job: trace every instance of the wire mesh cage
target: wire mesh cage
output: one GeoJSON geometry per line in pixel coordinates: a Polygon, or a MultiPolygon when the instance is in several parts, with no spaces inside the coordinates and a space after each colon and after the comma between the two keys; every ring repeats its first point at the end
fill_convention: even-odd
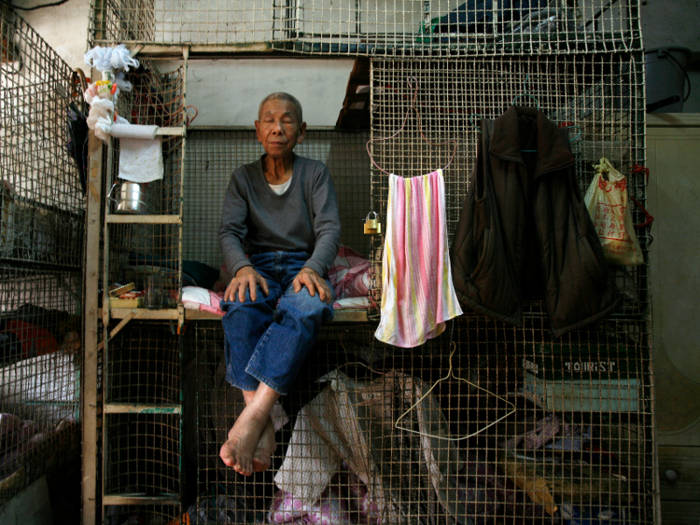
{"type": "Polygon", "coordinates": [[[140,323],[126,327],[109,341],[105,354],[104,388],[105,394],[103,444],[104,458],[102,494],[105,522],[122,522],[136,511],[129,503],[136,498],[141,498],[139,508],[151,519],[168,521],[180,515],[180,499],[181,481],[180,464],[182,435],[180,342],[178,337],[167,323],[140,323]]]}
{"type": "MultiPolygon", "coordinates": [[[[164,136],[155,138],[156,155],[162,156],[162,178],[146,183],[131,183],[121,177],[123,171],[129,175],[134,169],[126,165],[121,150],[125,147],[126,139],[114,140],[109,165],[110,188],[108,205],[113,215],[109,218],[109,267],[107,279],[110,284],[124,284],[133,282],[139,290],[157,289],[157,293],[148,296],[150,308],[172,308],[177,304],[181,283],[181,230],[180,226],[184,140],[183,136],[164,136]],[[132,220],[133,215],[155,215],[165,217],[144,222],[132,220]]],[[[153,65],[145,61],[138,70],[130,73],[129,79],[133,86],[132,91],[120,95],[117,105],[117,112],[125,116],[131,124],[157,126],[161,128],[177,128],[185,125],[184,78],[184,67],[169,73],[159,73],[153,65]]]]}
{"type": "Polygon", "coordinates": [[[203,2],[198,1],[176,2],[168,0],[123,0],[109,3],[93,1],[89,38],[94,45],[122,43],[179,44],[241,48],[249,51],[276,50],[314,54],[396,55],[417,54],[500,54],[537,52],[584,52],[641,50],[638,2],[634,0],[611,2],[604,0],[475,1],[445,0],[421,1],[385,0],[377,2],[333,2],[329,0],[281,0],[265,1],[255,0],[203,2]]]}
{"type": "Polygon", "coordinates": [[[166,324],[139,324],[138,327],[131,327],[110,341],[105,373],[106,403],[111,404],[164,405],[174,405],[180,403],[180,362],[178,338],[173,334],[170,326],[166,324]]]}
{"type": "Polygon", "coordinates": [[[71,81],[71,70],[26,22],[9,10],[2,9],[2,56],[0,78],[2,89],[0,115],[0,167],[3,183],[0,189],[0,222],[2,229],[0,236],[0,258],[5,264],[36,263],[56,268],[79,270],[81,266],[84,215],[83,198],[86,187],[82,146],[86,135],[79,128],[83,105],[71,81]],[[75,160],[66,151],[66,144],[74,150],[75,160]]]}
{"type": "MultiPolygon", "coordinates": [[[[372,154],[378,165],[388,171],[407,177],[425,174],[444,167],[447,229],[450,235],[454,233],[468,188],[468,176],[474,169],[480,122],[482,118],[497,119],[512,103],[538,108],[558,125],[569,129],[570,145],[575,157],[575,170],[581,193],[585,193],[594,175],[593,164],[605,156],[623,173],[627,174],[629,193],[643,205],[645,201],[646,176],[643,169],[644,161],[644,95],[643,62],[641,54],[551,55],[527,57],[489,59],[412,60],[372,59],[372,154]],[[403,130],[390,140],[374,140],[393,136],[406,121],[403,130]],[[457,152],[452,160],[453,142],[457,142],[457,152]]],[[[649,303],[646,265],[618,269],[618,280],[628,299],[618,313],[622,315],[644,314],[649,303]]],[[[375,168],[372,174],[372,208],[385,220],[388,195],[388,177],[375,168]]],[[[650,230],[642,227],[636,232],[641,245],[646,249],[651,241],[650,230]]],[[[374,237],[373,260],[381,265],[382,238],[374,237]]],[[[646,218],[641,207],[632,209],[635,224],[644,224],[646,218]]],[[[532,304],[533,311],[540,311],[539,305],[532,304]]]]}
{"type": "Polygon", "coordinates": [[[52,492],[67,480],[75,480],[79,474],[80,414],[80,352],[81,348],[80,289],[82,284],[79,276],[68,272],[43,272],[4,267],[0,271],[0,361],[0,406],[2,437],[0,444],[0,501],[6,502],[39,477],[46,475],[52,492]]]}
{"type": "MultiPolygon", "coordinates": [[[[377,323],[333,323],[325,326],[290,391],[272,411],[276,443],[271,468],[244,479],[222,463],[219,451],[245,402],[240,392],[227,384],[223,329],[217,321],[188,321],[183,337],[182,418],[162,413],[111,414],[105,427],[105,494],[183,496],[178,507],[155,499],[137,510],[107,504],[104,517],[131,515],[203,523],[449,523],[568,524],[583,520],[630,524],[653,523],[656,511],[647,266],[615,269],[624,301],[611,317],[552,340],[544,301],[526,300],[523,326],[515,327],[469,312],[449,322],[444,333],[413,350],[382,344],[373,336],[377,323]]],[[[409,179],[444,168],[448,243],[454,235],[477,157],[480,120],[497,118],[512,104],[535,106],[569,134],[578,186],[583,194],[594,176],[591,164],[606,156],[627,177],[630,194],[644,206],[646,194],[644,163],[644,85],[638,1],[354,2],[172,2],[154,1],[93,2],[89,40],[94,44],[187,45],[191,52],[238,50],[337,55],[371,55],[371,130],[359,133],[313,130],[295,152],[328,163],[338,193],[343,242],[369,258],[373,299],[381,303],[384,236],[363,234],[359,222],[373,210],[386,225],[389,172],[409,179]],[[374,169],[363,148],[369,138],[374,169]]],[[[116,276],[135,261],[158,262],[184,276],[172,289],[185,285],[189,262],[205,263],[220,278],[221,257],[218,247],[219,206],[234,167],[256,160],[262,152],[251,130],[189,130],[181,184],[163,191],[154,213],[182,213],[183,225],[110,225],[110,274],[116,276]],[[171,240],[182,235],[181,253],[171,240]]],[[[166,328],[147,326],[128,345],[112,348],[107,391],[113,403],[171,403],[178,387],[158,375],[177,376],[166,328]]],[[[168,90],[166,80],[154,88],[137,90],[122,113],[152,123],[150,108],[169,105],[158,93],[168,90]]],[[[645,254],[652,239],[648,227],[636,231],[645,254]]],[[[165,97],[175,108],[182,104],[178,87],[165,97]]],[[[633,209],[634,223],[645,222],[642,208],[633,209]]]]}
{"type": "Polygon", "coordinates": [[[226,381],[221,326],[200,321],[185,339],[185,355],[192,358],[185,374],[185,432],[187,472],[196,471],[196,483],[188,476],[188,515],[214,523],[286,523],[327,519],[334,523],[569,523],[571,519],[600,517],[621,523],[653,523],[651,404],[645,347],[648,334],[635,323],[610,322],[601,333],[591,330],[556,344],[542,341],[542,324],[534,321],[520,330],[473,315],[452,322],[447,334],[422,346],[419,352],[381,345],[373,338],[373,325],[333,325],[323,331],[290,392],[273,413],[277,443],[272,470],[244,479],[222,463],[218,452],[245,401],[226,381]],[[534,376],[556,386],[537,397],[530,390],[534,376]]]}
{"type": "Polygon", "coordinates": [[[42,476],[46,476],[51,496],[64,500],[63,510],[77,512],[79,501],[75,501],[80,478],[80,405],[82,266],[84,235],[85,152],[82,147],[85,139],[84,107],[70,69],[34,30],[5,5],[0,11],[0,191],[0,505],[4,504],[42,476]]]}
{"type": "MultiPolygon", "coordinates": [[[[587,518],[623,523],[653,523],[655,514],[653,411],[650,367],[649,300],[644,266],[619,278],[632,281],[623,306],[610,318],[556,340],[550,339],[546,312],[538,300],[528,303],[523,327],[514,327],[468,312],[448,324],[446,332],[414,350],[382,344],[374,337],[375,323],[333,323],[324,329],[289,393],[273,414],[277,445],[270,470],[244,479],[222,463],[218,452],[245,401],[226,381],[223,336],[221,324],[201,321],[188,326],[184,339],[185,458],[187,516],[213,523],[290,523],[295,520],[367,523],[567,523],[587,518]]],[[[373,157],[380,167],[408,178],[448,165],[445,174],[448,231],[453,234],[474,166],[479,119],[497,117],[520,95],[570,130],[579,186],[583,192],[593,176],[590,164],[604,154],[623,171],[644,163],[643,92],[640,55],[601,54],[472,60],[372,59],[372,138],[390,137],[403,125],[400,135],[370,144],[373,157]],[[454,158],[449,140],[459,144],[454,158]]],[[[230,132],[200,132],[190,138],[193,154],[186,179],[205,166],[217,174],[215,193],[222,193],[229,173],[254,139],[250,133],[230,132]]],[[[385,218],[387,201],[386,175],[374,168],[369,177],[372,208],[385,218]]],[[[197,175],[185,206],[188,225],[199,212],[197,194],[212,193],[209,182],[197,175]]],[[[644,203],[646,179],[642,171],[628,173],[630,192],[644,203]]],[[[373,264],[381,266],[382,237],[374,236],[373,264]]],[[[192,257],[205,258],[211,253],[191,243],[192,257]]],[[[647,230],[638,231],[644,248],[651,240],[647,230]]],[[[348,195],[339,187],[340,207],[348,195]]],[[[323,140],[325,132],[308,138],[323,140]]]]}
{"type": "MultiPolygon", "coordinates": [[[[152,496],[156,503],[169,499],[175,503],[169,511],[168,520],[178,515],[180,478],[178,464],[180,441],[180,416],[164,414],[114,414],[106,417],[105,438],[105,454],[106,466],[104,476],[104,499],[109,503],[110,494],[133,496],[152,496]]],[[[150,514],[155,509],[148,509],[150,514]]]]}

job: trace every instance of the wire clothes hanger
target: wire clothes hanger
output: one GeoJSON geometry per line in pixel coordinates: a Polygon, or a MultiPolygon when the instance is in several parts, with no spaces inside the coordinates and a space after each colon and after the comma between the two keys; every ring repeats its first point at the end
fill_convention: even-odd
{"type": "Polygon", "coordinates": [[[523,93],[513,98],[510,105],[515,105],[516,101],[522,98],[526,98],[526,97],[531,99],[535,102],[536,108],[539,112],[540,108],[538,98],[528,92],[528,85],[529,75],[527,75],[523,84],[524,88],[523,93]]]}
{"type": "Polygon", "coordinates": [[[370,150],[370,144],[376,142],[389,140],[399,135],[403,130],[410,114],[413,110],[416,114],[418,125],[418,129],[423,140],[434,147],[442,146],[446,144],[453,144],[454,148],[451,156],[448,162],[442,170],[446,170],[450,165],[454,159],[457,151],[458,143],[454,139],[439,143],[433,143],[424,135],[422,130],[420,113],[416,105],[417,95],[419,87],[418,80],[413,76],[409,76],[407,80],[409,88],[414,88],[411,106],[406,113],[402,125],[395,133],[390,136],[386,137],[370,139],[366,144],[366,148],[372,164],[385,174],[392,175],[377,164],[370,150]],[[415,82],[415,88],[412,84],[412,81],[415,82]]]}
{"type": "MultiPolygon", "coordinates": [[[[517,408],[512,402],[497,394],[475,384],[467,380],[454,375],[453,370],[452,359],[457,347],[451,336],[450,337],[451,352],[449,358],[449,369],[446,376],[436,381],[426,393],[407,410],[400,416],[397,419],[394,425],[396,429],[402,430],[419,435],[447,441],[461,441],[477,435],[508,417],[516,412],[517,408]],[[439,383],[451,377],[457,380],[468,384],[482,391],[494,396],[509,405],[511,409],[508,413],[489,423],[478,430],[467,435],[459,437],[451,437],[435,435],[422,432],[409,428],[398,425],[404,417],[421,403],[435,388],[439,383]]],[[[452,329],[455,327],[453,323],[452,329]]]]}

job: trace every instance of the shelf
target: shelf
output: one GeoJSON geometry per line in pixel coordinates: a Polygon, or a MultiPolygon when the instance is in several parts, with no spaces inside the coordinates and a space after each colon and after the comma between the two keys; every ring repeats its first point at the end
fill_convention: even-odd
{"type": "Polygon", "coordinates": [[[261,42],[259,43],[201,44],[161,44],[153,43],[137,45],[132,48],[130,54],[134,56],[138,55],[142,57],[157,58],[169,58],[182,57],[186,55],[190,58],[202,56],[228,54],[251,53],[269,53],[275,50],[271,42],[261,42]]]}
{"type": "Polygon", "coordinates": [[[152,496],[147,496],[143,495],[139,496],[135,495],[104,495],[102,501],[105,506],[122,505],[157,505],[161,504],[166,505],[180,505],[180,498],[176,495],[152,496]]]}
{"type": "Polygon", "coordinates": [[[106,222],[112,224],[176,224],[180,225],[182,222],[182,218],[178,215],[142,215],[120,214],[110,214],[106,216],[106,222]]]}
{"type": "Polygon", "coordinates": [[[182,409],[180,405],[174,404],[128,404],[106,403],[104,406],[104,413],[109,414],[174,414],[179,415],[182,413],[182,409]]]}
{"type": "MultiPolygon", "coordinates": [[[[132,319],[137,320],[174,320],[178,319],[178,312],[177,308],[169,309],[154,310],[143,308],[115,308],[110,310],[110,319],[123,319],[131,315],[133,311],[135,314],[132,319]]],[[[333,323],[344,322],[368,322],[368,311],[363,309],[342,309],[335,310],[333,323]]],[[[185,320],[213,320],[220,321],[222,316],[203,311],[185,309],[185,320]]]]}
{"type": "Polygon", "coordinates": [[[178,311],[176,308],[170,309],[161,309],[155,310],[144,308],[116,308],[108,310],[111,319],[123,319],[130,316],[134,313],[132,319],[139,320],[174,320],[178,319],[178,311]]]}
{"type": "Polygon", "coordinates": [[[647,128],[654,127],[700,127],[700,114],[696,113],[654,113],[646,115],[647,121],[647,128]]]}
{"type": "Polygon", "coordinates": [[[28,274],[31,272],[38,274],[48,272],[76,273],[78,274],[82,273],[82,259],[78,258],[70,263],[60,263],[45,261],[40,261],[11,257],[0,257],[0,266],[5,274],[9,270],[20,270],[28,274]]]}
{"type": "MultiPolygon", "coordinates": [[[[368,322],[368,311],[363,309],[340,309],[336,311],[335,309],[333,323],[344,322],[368,322]]],[[[207,312],[194,310],[189,310],[185,309],[185,320],[221,320],[221,316],[207,312]]]]}
{"type": "Polygon", "coordinates": [[[181,126],[179,127],[159,127],[155,132],[155,136],[186,136],[186,126],[181,126]]]}

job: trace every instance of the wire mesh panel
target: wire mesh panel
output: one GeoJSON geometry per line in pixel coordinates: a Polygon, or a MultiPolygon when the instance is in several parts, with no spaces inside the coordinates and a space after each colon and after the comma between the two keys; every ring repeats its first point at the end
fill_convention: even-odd
{"type": "Polygon", "coordinates": [[[80,472],[80,404],[82,264],[84,225],[85,160],[81,130],[83,105],[71,80],[71,70],[28,24],[7,7],[0,9],[0,261],[0,507],[41,476],[46,476],[51,496],[65,504],[58,506],[70,520],[79,510],[78,492],[80,472]]]}
{"type": "MultiPolygon", "coordinates": [[[[180,441],[180,425],[179,416],[163,414],[111,414],[106,418],[105,437],[105,454],[104,491],[105,495],[134,496],[155,496],[179,498],[180,476],[178,464],[180,441]]],[[[176,505],[170,512],[170,518],[177,515],[178,510],[176,505]]],[[[153,511],[149,507],[148,514],[153,511]]]]}
{"type": "Polygon", "coordinates": [[[293,52],[316,54],[370,54],[374,55],[419,54],[508,54],[512,53],[624,51],[641,50],[638,0],[546,0],[524,1],[514,0],[464,1],[454,0],[412,1],[396,0],[337,2],[329,0],[251,0],[227,1],[121,0],[114,2],[93,1],[89,40],[96,45],[127,43],[226,45],[253,51],[276,49],[293,52]]]}
{"type": "Polygon", "coordinates": [[[218,452],[244,403],[239,392],[226,383],[222,331],[219,323],[200,322],[186,334],[185,347],[185,432],[187,472],[196,471],[196,482],[188,475],[187,514],[212,523],[292,523],[297,520],[366,524],[387,523],[571,523],[578,519],[603,518],[614,523],[653,523],[651,396],[649,390],[647,333],[635,322],[608,321],[597,330],[584,331],[555,342],[545,340],[541,321],[531,320],[522,329],[508,326],[471,314],[452,321],[443,335],[414,350],[383,345],[373,338],[373,324],[350,325],[336,324],[325,328],[290,391],[273,411],[277,444],[272,469],[244,479],[222,463],[218,452]]]}
{"type": "MultiPolygon", "coordinates": [[[[557,523],[604,517],[624,523],[653,523],[654,515],[653,420],[648,323],[649,300],[646,266],[615,269],[625,301],[609,319],[552,341],[546,311],[539,301],[528,302],[523,328],[514,328],[468,312],[454,322],[454,330],[420,349],[431,348],[438,360],[426,368],[445,378],[433,392],[459,387],[438,400],[452,434],[463,437],[459,445],[473,475],[483,475],[484,487],[474,478],[466,482],[475,495],[492,490],[488,505],[470,509],[474,521],[557,523]]],[[[398,131],[408,115],[404,129],[390,140],[372,142],[372,152],[380,167],[408,178],[446,165],[444,149],[433,145],[455,139],[459,144],[455,166],[445,170],[447,229],[454,232],[467,190],[468,176],[475,167],[479,119],[499,117],[512,103],[537,107],[562,127],[568,128],[580,190],[584,193],[593,177],[592,163],[604,156],[628,176],[629,191],[644,203],[646,179],[637,165],[644,165],[644,110],[640,55],[609,55],[520,57],[516,60],[372,60],[373,138],[389,137],[398,131]],[[420,113],[423,122],[421,130],[413,107],[420,113]]],[[[388,184],[386,174],[374,169],[372,179],[373,207],[387,213],[388,184]]],[[[376,240],[375,264],[382,265],[382,239],[376,240]]],[[[651,240],[648,230],[637,233],[645,249],[651,240]]],[[[644,222],[642,211],[636,210],[634,222],[644,222]]],[[[410,372],[425,378],[419,366],[410,372]]]]}
{"type": "MultiPolygon", "coordinates": [[[[218,269],[223,264],[218,239],[221,209],[227,187],[234,169],[242,165],[256,161],[264,152],[253,131],[230,131],[191,131],[188,136],[188,150],[185,162],[183,229],[183,259],[201,262],[218,269]]],[[[369,213],[369,184],[368,171],[369,161],[365,149],[368,133],[309,131],[304,142],[295,149],[296,154],[325,162],[331,173],[338,198],[341,223],[341,242],[367,256],[368,240],[363,233],[362,219],[369,213]]]]}
{"type": "MultiPolygon", "coordinates": [[[[110,258],[109,283],[113,286],[133,283],[139,292],[154,289],[154,294],[137,297],[137,301],[142,299],[143,305],[139,302],[136,306],[156,308],[174,308],[178,300],[181,286],[179,234],[180,226],[171,224],[115,224],[110,226],[110,258]]],[[[114,301],[116,308],[121,303],[114,301]]]]}
{"type": "MultiPolygon", "coordinates": [[[[210,523],[268,523],[268,514],[275,500],[278,489],[273,479],[288,450],[295,419],[299,411],[320,393],[329,383],[316,381],[325,374],[336,369],[349,360],[337,342],[352,331],[353,337],[368,341],[370,336],[366,325],[354,326],[345,325],[345,330],[324,332],[302,367],[298,377],[287,396],[283,396],[273,410],[271,416],[276,429],[277,449],[273,458],[273,469],[246,479],[224,465],[219,456],[219,451],[244,404],[241,393],[227,383],[224,353],[224,335],[220,322],[200,321],[188,326],[184,339],[185,368],[184,379],[185,421],[185,460],[187,485],[185,503],[191,520],[194,515],[210,523]]],[[[348,490],[337,479],[332,483],[341,490],[348,490]]],[[[313,451],[308,457],[312,461],[316,456],[313,451]]],[[[305,483],[308,488],[312,485],[310,481],[305,483]]]]}
{"type": "Polygon", "coordinates": [[[180,470],[182,425],[181,369],[180,342],[172,327],[165,323],[133,323],[111,338],[105,354],[104,387],[105,391],[103,447],[104,455],[103,481],[104,523],[121,523],[137,515],[145,519],[169,521],[180,514],[181,474],[180,470]]]}
{"type": "MultiPolygon", "coordinates": [[[[154,125],[161,127],[175,127],[183,125],[185,120],[184,79],[184,65],[173,71],[160,72],[156,64],[146,59],[141,61],[138,69],[127,72],[126,79],[134,86],[130,92],[121,91],[116,108],[118,113],[127,119],[131,124],[154,125]]],[[[177,137],[163,137],[164,145],[164,152],[177,151],[177,137]]]]}
{"type": "Polygon", "coordinates": [[[0,442],[0,502],[6,502],[42,475],[47,475],[52,494],[69,480],[76,481],[79,474],[80,418],[80,362],[81,343],[80,292],[81,282],[79,276],[66,272],[41,272],[4,267],[0,269],[0,379],[0,427],[2,431],[0,442]]]}
{"type": "MultiPolygon", "coordinates": [[[[83,102],[72,97],[71,70],[26,22],[9,10],[2,9],[2,34],[0,69],[0,176],[3,182],[0,192],[0,258],[3,264],[34,263],[80,270],[83,238],[85,177],[76,170],[76,161],[67,153],[66,146],[74,129],[69,119],[70,103],[79,113],[83,102]]],[[[82,143],[77,140],[70,143],[76,148],[82,148],[82,143]]]]}
{"type": "MultiPolygon", "coordinates": [[[[378,165],[387,171],[406,177],[422,175],[444,167],[447,229],[450,234],[454,233],[468,188],[468,178],[476,162],[476,148],[481,118],[498,118],[512,103],[539,108],[553,121],[569,129],[570,145],[575,157],[575,170],[581,192],[585,193],[594,175],[592,164],[605,156],[622,172],[627,174],[629,193],[644,204],[646,179],[645,172],[634,167],[644,165],[644,95],[642,59],[640,54],[542,56],[473,60],[393,60],[372,59],[372,138],[377,139],[390,137],[399,131],[405,119],[404,129],[390,140],[377,140],[372,143],[372,153],[378,165]],[[452,142],[458,142],[457,153],[451,162],[452,142]]],[[[618,269],[620,284],[628,299],[619,313],[643,313],[648,305],[647,269],[645,265],[618,269]]],[[[375,169],[372,174],[372,206],[385,221],[388,193],[388,176],[375,169]]],[[[652,240],[648,229],[639,229],[636,233],[643,248],[652,240]]],[[[375,261],[381,265],[382,238],[374,236],[375,261]]],[[[646,219],[640,207],[632,210],[635,224],[642,224],[646,219]]]]}
{"type": "Polygon", "coordinates": [[[179,346],[177,336],[173,334],[170,326],[166,324],[145,324],[141,323],[134,327],[130,327],[110,341],[105,373],[106,380],[106,402],[116,404],[178,404],[180,400],[180,365],[179,346]]]}

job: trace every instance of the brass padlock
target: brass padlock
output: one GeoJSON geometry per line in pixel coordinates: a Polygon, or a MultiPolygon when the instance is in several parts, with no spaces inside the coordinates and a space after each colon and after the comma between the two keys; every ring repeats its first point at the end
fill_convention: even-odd
{"type": "Polygon", "coordinates": [[[381,223],[378,221],[376,212],[371,211],[364,220],[364,234],[377,234],[381,233],[381,223]]]}

